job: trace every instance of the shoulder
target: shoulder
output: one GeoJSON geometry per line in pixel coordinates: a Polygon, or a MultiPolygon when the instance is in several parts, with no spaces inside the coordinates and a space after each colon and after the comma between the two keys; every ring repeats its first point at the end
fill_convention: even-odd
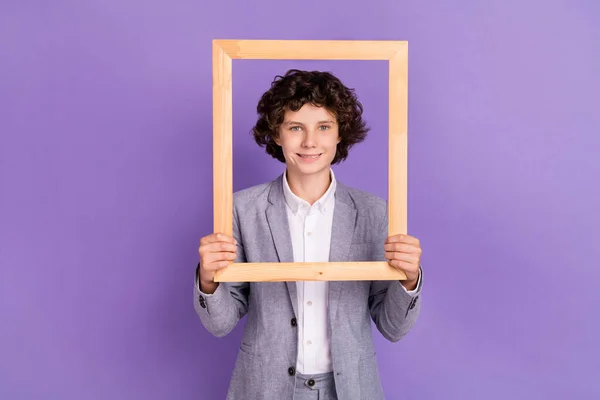
{"type": "Polygon", "coordinates": [[[374,214],[375,216],[384,217],[387,212],[387,201],[380,197],[366,191],[343,185],[338,183],[339,187],[346,192],[359,213],[363,213],[374,214]]]}
{"type": "MultiPolygon", "coordinates": [[[[356,212],[356,216],[353,241],[357,243],[379,243],[387,236],[388,218],[387,201],[371,193],[342,185],[340,192],[340,203],[336,202],[336,206],[341,205],[352,208],[356,212]]],[[[349,216],[353,214],[346,214],[349,216]]]]}
{"type": "Polygon", "coordinates": [[[278,178],[275,180],[240,190],[233,194],[233,206],[239,210],[243,210],[249,207],[259,207],[266,204],[268,201],[268,197],[272,187],[277,181],[278,178]]]}

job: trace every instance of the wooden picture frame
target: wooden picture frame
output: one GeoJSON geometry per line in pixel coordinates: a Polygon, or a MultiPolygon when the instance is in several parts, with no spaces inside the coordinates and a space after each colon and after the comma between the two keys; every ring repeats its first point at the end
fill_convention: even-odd
{"type": "MultiPolygon", "coordinates": [[[[388,184],[388,235],[407,233],[407,167],[408,43],[404,41],[309,40],[213,40],[213,151],[214,231],[232,235],[233,200],[232,167],[232,59],[325,60],[387,60],[389,64],[389,111],[388,184]]],[[[367,280],[406,280],[405,274],[384,262],[255,263],[233,263],[215,274],[215,282],[258,282],[312,280],[323,281],[367,280]]]]}

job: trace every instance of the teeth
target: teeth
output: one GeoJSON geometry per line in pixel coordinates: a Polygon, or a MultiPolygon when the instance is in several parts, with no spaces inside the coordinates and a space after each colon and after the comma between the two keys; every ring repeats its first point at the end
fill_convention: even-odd
{"type": "Polygon", "coordinates": [[[303,158],[316,158],[320,155],[299,155],[303,158]]]}

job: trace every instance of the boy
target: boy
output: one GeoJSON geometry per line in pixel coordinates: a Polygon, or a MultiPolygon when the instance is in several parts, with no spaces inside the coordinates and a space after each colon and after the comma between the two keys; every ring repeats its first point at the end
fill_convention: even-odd
{"type": "Polygon", "coordinates": [[[372,338],[371,317],[383,336],[394,342],[399,340],[415,325],[420,309],[421,276],[420,263],[421,249],[419,240],[409,235],[387,236],[387,203],[379,197],[346,186],[336,180],[330,165],[344,161],[351,146],[364,140],[368,129],[362,119],[362,106],[351,89],[330,73],[290,70],[282,77],[278,76],[258,103],[259,118],[253,130],[255,141],[266,148],[266,152],[286,165],[285,173],[273,181],[237,192],[234,197],[233,238],[216,232],[201,239],[194,297],[195,308],[204,326],[215,336],[227,335],[243,316],[247,315],[245,330],[230,384],[227,399],[295,399],[342,399],[373,400],[384,399],[372,338]],[[277,262],[364,261],[387,260],[393,267],[403,270],[408,277],[405,281],[280,282],[221,284],[213,282],[215,271],[234,262],[277,262]]]}

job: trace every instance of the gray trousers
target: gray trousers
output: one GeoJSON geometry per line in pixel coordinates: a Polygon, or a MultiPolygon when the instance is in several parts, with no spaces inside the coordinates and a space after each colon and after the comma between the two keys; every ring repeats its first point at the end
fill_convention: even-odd
{"type": "Polygon", "coordinates": [[[296,385],[293,400],[338,400],[336,392],[334,379],[332,371],[329,373],[309,375],[297,374],[296,379],[296,385]]]}

